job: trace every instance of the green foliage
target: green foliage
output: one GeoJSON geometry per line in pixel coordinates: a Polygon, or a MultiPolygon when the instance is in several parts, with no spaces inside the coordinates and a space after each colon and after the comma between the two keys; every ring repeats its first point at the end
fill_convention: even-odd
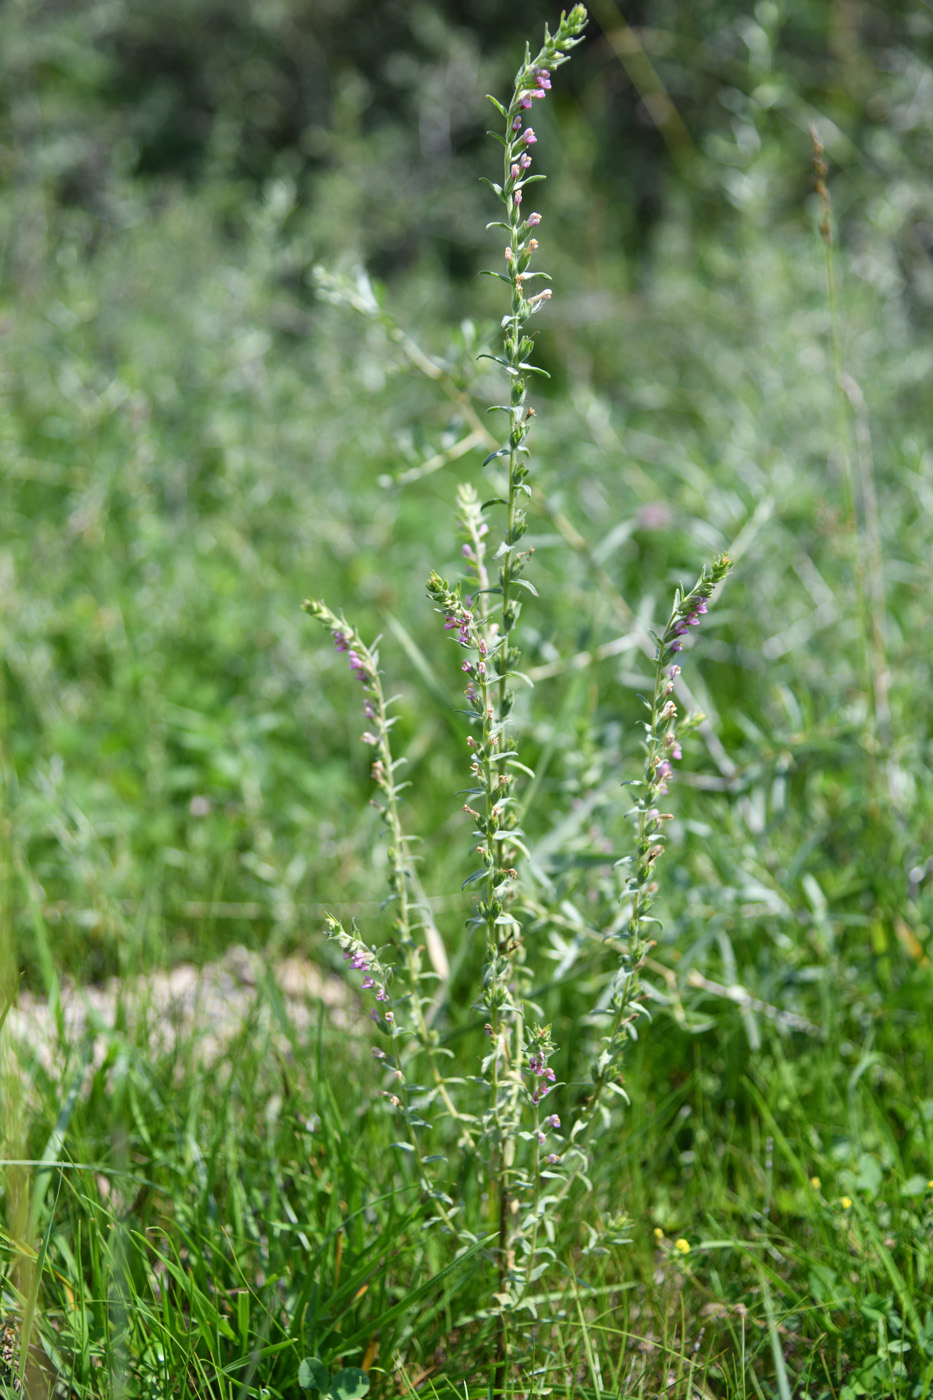
{"type": "Polygon", "coordinates": [[[345,1368],[332,1375],[317,1358],[310,1357],[303,1360],[299,1368],[299,1383],[303,1390],[314,1389],[320,1394],[323,1400],[362,1400],[369,1390],[369,1381],[365,1373],[358,1368],[345,1368]]]}
{"type": "MultiPolygon", "coordinates": [[[[469,438],[492,381],[475,356],[494,341],[498,301],[472,274],[494,255],[484,223],[483,91],[500,89],[538,15],[476,5],[469,32],[442,7],[7,5],[1,71],[0,504],[0,1009],[23,990],[49,995],[51,1058],[31,1043],[6,1050],[0,1091],[4,1162],[3,1188],[0,1392],[35,1297],[28,1366],[84,1396],[294,1396],[302,1357],[364,1370],[375,1394],[488,1395],[492,1330],[479,1261],[426,1234],[362,1040],[295,1019],[275,978],[279,955],[300,946],[334,972],[319,936],[327,894],[341,892],[340,918],[378,919],[387,862],[356,719],[358,693],[339,658],[314,651],[298,606],[307,593],[357,601],[353,619],[401,680],[395,737],[409,760],[411,823],[440,837],[422,882],[450,952],[443,1049],[472,1055],[469,1001],[479,958],[461,931],[462,828],[452,814],[450,662],[421,580],[459,570],[450,529],[451,475],[499,445],[469,438]],[[264,949],[269,966],[249,1022],[219,1060],[204,1053],[202,1027],[159,1049],[130,990],[135,973],[217,958],[235,941],[264,949]],[[123,977],[118,1023],[77,1037],[55,1008],[61,986],[123,977]],[[353,321],[311,273],[319,263],[358,291],[353,321]]],[[[538,595],[524,607],[524,664],[536,685],[515,701],[538,797],[522,820],[537,869],[594,930],[612,925],[629,838],[619,781],[638,772],[644,638],[701,558],[727,549],[737,564],[689,679],[702,724],[678,781],[660,904],[666,924],[648,968],[655,1030],[630,1048],[624,1090],[639,1108],[593,1168],[591,1198],[555,1224],[556,1281],[540,1290],[508,1384],[518,1393],[849,1396],[930,1394],[931,1226],[931,669],[930,126],[929,16],[925,8],[655,3],[641,13],[598,12],[601,34],[579,52],[540,134],[550,180],[542,240],[557,294],[541,320],[542,418],[527,525],[538,595]],[[828,153],[854,520],[846,509],[839,410],[807,129],[814,121],[828,153]],[[866,470],[874,481],[884,576],[884,711],[865,647],[866,470]]],[[[535,990],[557,1045],[570,1045],[607,983],[607,951],[571,914],[534,928],[554,974],[535,990]]],[[[477,1175],[466,1165],[457,1188],[482,1207],[477,1175]]]]}

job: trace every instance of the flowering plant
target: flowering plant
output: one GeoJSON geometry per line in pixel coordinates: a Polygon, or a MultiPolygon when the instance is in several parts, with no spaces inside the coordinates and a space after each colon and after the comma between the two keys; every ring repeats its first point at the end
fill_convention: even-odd
{"type": "Polygon", "coordinates": [[[493,472],[494,496],[483,501],[471,482],[459,485],[456,502],[465,578],[453,584],[432,571],[426,590],[458,650],[464,687],[468,780],[462,808],[472,821],[473,866],[462,883],[477,894],[468,924],[484,941],[484,965],[473,1009],[485,1035],[477,1074],[452,1077],[438,1031],[435,982],[445,961],[431,952],[438,935],[416,876],[411,838],[402,825],[400,770],[405,760],[392,754],[393,702],[383,694],[378,652],[326,604],[308,600],[305,608],[326,627],[363,687],[364,741],[375,749],[371,772],[388,838],[388,883],[394,914],[390,940],[378,947],[330,917],[326,928],[374,1001],[369,1013],[380,1039],[372,1052],[389,1076],[383,1095],[404,1126],[398,1146],[409,1157],[434,1219],[465,1247],[485,1246],[496,1271],[490,1311],[496,1320],[498,1367],[505,1366],[511,1321],[520,1309],[536,1311],[532,1285],[552,1267],[550,1215],[586,1175],[594,1140],[623,1096],[619,1062],[641,1013],[641,974],[651,943],[647,936],[668,815],[659,809],[681,755],[674,693],[681,667],[675,660],[731,565],[726,555],[714,561],[688,593],[677,592],[667,626],[655,639],[655,684],[645,728],[645,768],[634,806],[635,848],[621,894],[626,911],[618,965],[603,1012],[608,1021],[588,1073],[582,1066],[573,1093],[563,1092],[550,1061],[558,1048],[532,999],[534,960],[526,933],[539,914],[522,880],[529,858],[517,789],[534,774],[521,758],[514,714],[515,686],[526,683],[517,636],[524,605],[537,591],[526,575],[532,551],[523,544],[527,523],[523,503],[531,493],[529,382],[543,371],[533,363],[534,337],[528,324],[550,297],[546,274],[532,267],[542,215],[524,210],[527,187],[545,177],[531,172],[537,137],[527,117],[552,88],[552,76],[579,41],[588,16],[580,4],[564,15],[533,59],[527,47],[507,106],[490,98],[502,122],[503,176],[489,183],[504,213],[489,226],[506,231],[505,272],[491,273],[509,288],[501,353],[490,356],[506,375],[509,401],[494,408],[506,418],[504,441],[482,463],[493,472]],[[432,1145],[443,1145],[442,1119],[453,1122],[458,1148],[482,1169],[489,1216],[471,1219],[432,1145]],[[502,532],[493,552],[489,519],[498,507],[502,532]]]}

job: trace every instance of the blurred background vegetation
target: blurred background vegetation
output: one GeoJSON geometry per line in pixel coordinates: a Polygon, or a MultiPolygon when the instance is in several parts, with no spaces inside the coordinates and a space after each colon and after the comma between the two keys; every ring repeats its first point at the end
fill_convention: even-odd
{"type": "MultiPolygon", "coordinates": [[[[134,960],[200,956],[231,939],[286,947],[315,937],[321,904],[379,897],[374,823],[356,817],[369,789],[348,680],[298,610],[305,593],[322,593],[372,631],[387,631],[385,661],[405,689],[417,819],[446,830],[460,776],[434,743],[448,723],[425,676],[455,685],[420,582],[432,565],[456,573],[450,506],[456,464],[411,485],[391,484],[465,436],[462,393],[476,384],[475,352],[500,315],[493,282],[476,274],[502,257],[482,174],[496,173],[484,93],[506,91],[525,40],[555,16],[537,4],[309,0],[6,2],[0,76],[0,332],[2,336],[2,698],[12,926],[30,981],[48,979],[52,955],[95,976],[134,960]],[[382,305],[452,372],[449,394],[412,370],[387,319],[355,317],[316,291],[314,265],[378,278],[382,305]],[[425,667],[413,671],[403,636],[417,637],[425,667]]],[[[617,783],[637,761],[638,669],[630,647],[570,682],[555,659],[632,631],[626,604],[646,623],[713,550],[740,544],[739,569],[693,679],[727,752],[694,751],[695,773],[678,794],[684,877],[679,912],[723,884],[758,918],[810,922],[820,900],[875,936],[872,957],[929,933],[929,714],[930,326],[933,309],[933,84],[930,7],[855,0],[596,2],[588,39],[539,115],[543,258],[557,293],[541,324],[540,355],[552,373],[538,435],[540,605],[528,612],[528,660],[544,677],[526,723],[558,807],[599,788],[613,813],[594,839],[624,850],[617,783]],[[854,452],[873,449],[886,567],[890,716],[875,722],[854,553],[865,543],[846,516],[819,215],[812,192],[811,123],[826,146],[838,249],[843,365],[864,396],[849,417],[854,452]]],[[[455,889],[461,832],[456,837],[427,884],[455,889]]]]}
{"type": "MultiPolygon", "coordinates": [[[[541,264],[555,278],[537,348],[552,377],[537,393],[533,577],[540,595],[523,614],[525,664],[538,684],[522,701],[523,757],[538,769],[527,839],[567,918],[537,930],[559,970],[541,995],[559,1045],[558,1077],[607,980],[604,952],[566,976],[587,939],[571,908],[602,929],[618,914],[618,857],[631,849],[621,781],[638,775],[644,633],[712,554],[728,549],[737,566],[683,667],[711,727],[691,739],[675,783],[652,997],[665,1029],[632,1046],[627,1082],[635,1108],[580,1214],[600,1228],[622,1208],[638,1220],[637,1243],[604,1264],[607,1289],[636,1276],[685,1347],[704,1334],[723,1376],[751,1341],[765,1393],[776,1394],[781,1350],[834,1378],[818,1394],[929,1394],[933,1349],[928,1185],[933,1178],[930,963],[933,914],[933,392],[933,15],[925,0],[869,4],[862,0],[595,0],[588,37],[535,113],[541,264]],[[734,1243],[690,1255],[697,1287],[662,1289],[651,1228],[734,1243]],[[809,127],[826,147],[839,307],[837,372],[809,127]],[[914,1308],[913,1355],[928,1388],[895,1390],[888,1343],[914,1308]],[[778,1337],[756,1255],[760,1242],[783,1317],[778,1337]],[[842,1192],[878,1236],[845,1227],[842,1192]]],[[[460,473],[479,478],[484,448],[454,455],[501,387],[476,354],[496,336],[501,243],[483,176],[498,172],[484,93],[507,93],[524,45],[558,14],[529,0],[163,0],[5,0],[0,9],[0,946],[0,993],[21,969],[31,990],[218,956],[230,944],[332,957],[319,943],[323,910],[358,916],[364,937],[379,940],[385,854],[360,735],[359,688],[299,606],[319,595],[382,643],[388,690],[402,692],[398,738],[409,759],[408,828],[435,833],[420,871],[454,964],[447,1026],[468,1033],[474,956],[462,938],[466,841],[457,659],[423,592],[428,570],[458,575],[452,504],[460,473]]],[[[55,1215],[44,1337],[103,1381],[112,1320],[97,1242],[130,1220],[135,1284],[164,1307],[145,1232],[158,1225],[195,1259],[210,1307],[237,1294],[246,1270],[268,1313],[236,1342],[198,1341],[205,1368],[246,1356],[283,1310],[277,1281],[295,1280],[284,1328],[306,1315],[301,1251],[273,1219],[307,1220],[317,1263],[334,1247],[333,1290],[320,1286],[334,1356],[379,1324],[367,1250],[384,1263],[386,1307],[443,1263],[443,1241],[422,1241],[417,1210],[401,1228],[380,1195],[392,1124],[374,1108],[350,1040],[321,1027],[327,1055],[297,1043],[287,1069],[250,1027],[224,1072],[162,1065],[117,1029],[83,1099],[84,1061],[29,1069],[30,1120],[12,1157],[58,1157],[66,1125],[75,1162],[131,1164],[158,1185],[124,1210],[92,1171],[55,1215]],[[354,1223],[339,1293],[343,1211],[354,1223]]],[[[404,1342],[431,1368],[462,1349],[439,1322],[406,1316],[404,1342]]],[[[182,1309],[164,1371],[174,1385],[194,1347],[182,1309]]],[[[134,1356],[147,1374],[150,1315],[139,1311],[134,1356]]],[[[292,1394],[298,1356],[279,1358],[275,1394],[292,1394]]],[[[576,1216],[566,1223],[567,1257],[586,1270],[576,1216]]],[[[635,1309],[627,1338],[655,1325],[635,1309]]]]}

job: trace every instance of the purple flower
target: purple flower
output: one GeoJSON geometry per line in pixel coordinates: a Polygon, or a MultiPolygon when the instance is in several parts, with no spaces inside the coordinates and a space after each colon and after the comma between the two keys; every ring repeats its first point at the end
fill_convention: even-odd
{"type": "Polygon", "coordinates": [[[688,626],[696,626],[700,625],[700,617],[708,612],[708,607],[706,599],[702,599],[683,617],[678,619],[675,625],[675,630],[679,635],[683,634],[688,626]]]}
{"type": "Polygon", "coordinates": [[[348,651],[348,643],[343,631],[334,631],[333,636],[335,647],[338,652],[344,652],[348,651]]]}
{"type": "Polygon", "coordinates": [[[528,127],[522,134],[522,141],[527,145],[535,144],[537,142],[537,138],[532,128],[528,127]]]}
{"type": "Polygon", "coordinates": [[[369,966],[369,957],[365,952],[357,951],[352,954],[351,961],[351,966],[357,970],[368,970],[369,966]]]}
{"type": "Polygon", "coordinates": [[[560,1119],[557,1114],[553,1114],[545,1120],[547,1126],[555,1129],[560,1127],[560,1119]]]}
{"type": "Polygon", "coordinates": [[[522,194],[520,190],[516,190],[513,197],[514,206],[517,208],[521,205],[522,199],[522,194]]]}
{"type": "Polygon", "coordinates": [[[368,975],[363,981],[361,985],[363,989],[369,989],[376,985],[373,977],[368,975]]]}
{"type": "Polygon", "coordinates": [[[364,702],[363,709],[364,715],[368,718],[373,720],[376,716],[375,708],[370,700],[368,698],[364,702]]]}
{"type": "Polygon", "coordinates": [[[547,1065],[542,1056],[536,1054],[530,1057],[528,1063],[529,1070],[540,1078],[544,1078],[553,1083],[556,1077],[554,1070],[547,1065]]]}
{"type": "Polygon", "coordinates": [[[361,741],[369,745],[376,746],[379,742],[378,737],[369,731],[365,731],[361,736],[361,741]]]}
{"type": "Polygon", "coordinates": [[[527,110],[532,106],[532,96],[537,94],[527,94],[520,100],[520,108],[527,110]]]}
{"type": "Polygon", "coordinates": [[[546,1140],[546,1134],[542,1131],[539,1130],[537,1133],[537,1139],[539,1144],[543,1145],[546,1140]]]}
{"type": "Polygon", "coordinates": [[[468,661],[464,661],[461,667],[462,671],[471,675],[473,671],[473,664],[468,661]]]}
{"type": "Polygon", "coordinates": [[[522,123],[522,119],[520,116],[516,116],[513,121],[512,126],[512,130],[517,132],[521,129],[522,123]]]}
{"type": "Polygon", "coordinates": [[[529,227],[534,227],[540,224],[541,220],[541,213],[533,212],[527,218],[526,222],[529,227]]]}
{"type": "Polygon", "coordinates": [[[551,1165],[556,1164],[559,1159],[558,1154],[554,1153],[550,1153],[547,1158],[547,1163],[551,1165]]]}
{"type": "MultiPolygon", "coordinates": [[[[522,154],[519,163],[522,169],[527,170],[532,163],[532,159],[529,153],[527,151],[522,154]]],[[[485,523],[481,530],[484,535],[488,530],[488,524],[485,523]]]]}
{"type": "Polygon", "coordinates": [[[384,986],[380,985],[375,995],[377,1001],[384,1002],[388,1000],[388,993],[384,986]]]}

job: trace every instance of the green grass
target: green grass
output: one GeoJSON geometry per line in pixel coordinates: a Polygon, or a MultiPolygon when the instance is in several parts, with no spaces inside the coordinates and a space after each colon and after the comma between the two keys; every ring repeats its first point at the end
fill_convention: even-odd
{"type": "MultiPolygon", "coordinates": [[[[29,1340],[28,1393],[101,1397],[296,1397],[301,1360],[366,1368],[373,1395],[488,1396],[494,1377],[493,1277],[482,1250],[462,1254],[426,1220],[374,1076],[363,1014],[298,1024],[274,980],[278,959],[296,948],[339,973],[320,928],[330,909],[379,937],[385,859],[358,730],[353,680],[300,612],[302,597],[321,594],[382,643],[389,690],[402,693],[398,739],[410,760],[409,827],[435,833],[420,870],[452,963],[441,1025],[446,1044],[469,1065],[478,955],[461,930],[468,911],[455,667],[423,589],[428,569],[457,573],[451,502],[458,471],[479,469],[480,452],[403,483],[456,446],[496,394],[475,356],[499,312],[489,287],[456,284],[427,253],[389,278],[380,319],[330,305],[312,288],[311,265],[339,261],[332,212],[292,202],[287,179],[254,191],[124,180],[111,229],[50,200],[45,250],[14,249],[14,202],[4,211],[0,668],[0,1012],[21,988],[56,1001],[61,980],[131,979],[247,943],[267,958],[252,1014],[219,1061],[205,1057],[196,1031],[153,1053],[145,1015],[55,1040],[51,1062],[3,1033],[0,1336],[12,1352],[29,1340]],[[443,369],[432,382],[397,342],[396,323],[443,369]]],[[[538,774],[528,840],[560,897],[585,909],[594,928],[612,919],[629,832],[621,781],[637,775],[643,638],[680,583],[720,548],[738,561],[685,676],[712,725],[685,746],[651,968],[652,1016],[626,1066],[630,1110],[595,1162],[591,1190],[554,1218],[554,1266],[515,1335],[513,1395],[924,1399],[933,1394],[933,1209],[931,731],[933,499],[927,284],[909,232],[928,171],[874,139],[839,175],[841,359],[856,386],[845,414],[858,511],[848,519],[821,244],[805,209],[807,142],[774,137],[771,109],[745,96],[734,141],[692,154],[690,178],[672,186],[637,277],[607,232],[575,230],[581,163],[602,98],[595,88],[561,113],[569,156],[541,197],[555,297],[538,344],[553,379],[536,400],[535,606],[526,610],[525,659],[538,684],[521,711],[524,753],[538,774]],[[885,581],[886,711],[859,591],[872,521],[859,488],[873,470],[885,581]]],[[[569,918],[545,929],[555,977],[537,990],[567,1068],[610,966],[603,948],[569,918]]],[[[329,180],[339,207],[358,208],[354,174],[369,148],[353,134],[329,180]]],[[[447,1143],[457,1188],[482,1211],[480,1173],[447,1143]]],[[[891,71],[887,98],[904,112],[903,71],[891,71]]],[[[0,1394],[14,1395],[14,1361],[0,1360],[0,1394]]]]}

